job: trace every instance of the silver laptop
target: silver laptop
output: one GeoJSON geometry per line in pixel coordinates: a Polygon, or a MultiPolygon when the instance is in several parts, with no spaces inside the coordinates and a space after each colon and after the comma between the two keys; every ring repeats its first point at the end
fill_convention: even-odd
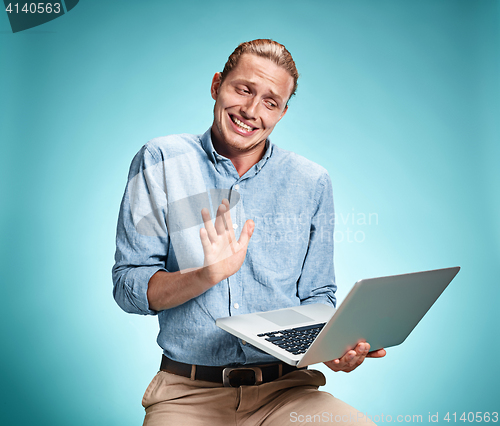
{"type": "Polygon", "coordinates": [[[369,342],[372,350],[394,346],[403,342],[457,274],[461,267],[449,268],[361,280],[356,283],[338,309],[324,304],[312,304],[266,312],[241,315],[216,319],[216,326],[236,336],[269,354],[291,365],[301,367],[338,358],[361,342],[369,342]]]}

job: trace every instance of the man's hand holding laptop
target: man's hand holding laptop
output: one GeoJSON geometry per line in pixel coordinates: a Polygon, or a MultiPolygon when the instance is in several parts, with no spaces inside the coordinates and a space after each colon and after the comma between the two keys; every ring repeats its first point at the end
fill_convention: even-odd
{"type": "Polygon", "coordinates": [[[386,353],[385,349],[380,349],[370,352],[370,347],[369,343],[365,342],[361,342],[352,350],[350,350],[343,355],[340,359],[331,360],[323,363],[332,370],[336,372],[341,371],[346,372],[350,372],[357,368],[358,366],[362,364],[365,358],[379,358],[384,357],[386,353]]]}

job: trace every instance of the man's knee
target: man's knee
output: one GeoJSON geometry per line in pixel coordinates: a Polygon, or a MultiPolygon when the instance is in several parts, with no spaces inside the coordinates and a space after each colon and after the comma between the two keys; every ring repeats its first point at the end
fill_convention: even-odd
{"type": "Polygon", "coordinates": [[[330,394],[322,391],[317,391],[307,395],[305,399],[292,410],[290,410],[289,417],[290,424],[336,424],[352,426],[359,425],[374,425],[373,421],[368,416],[330,394]]]}

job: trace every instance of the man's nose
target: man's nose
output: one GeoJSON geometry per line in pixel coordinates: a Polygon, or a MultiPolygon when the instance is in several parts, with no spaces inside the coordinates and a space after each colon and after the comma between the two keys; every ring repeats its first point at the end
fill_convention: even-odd
{"type": "Polygon", "coordinates": [[[246,103],[242,105],[241,109],[242,115],[244,118],[249,119],[255,119],[257,114],[258,102],[259,101],[255,98],[250,98],[252,99],[248,99],[246,103]]]}

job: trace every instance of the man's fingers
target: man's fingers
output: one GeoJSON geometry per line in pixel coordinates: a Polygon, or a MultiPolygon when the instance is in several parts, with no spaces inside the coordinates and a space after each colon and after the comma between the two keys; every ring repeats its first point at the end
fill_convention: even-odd
{"type": "Polygon", "coordinates": [[[365,343],[359,343],[355,348],[345,353],[343,357],[341,357],[338,367],[340,371],[341,370],[347,372],[351,371],[358,367],[364,360],[366,355],[369,348],[369,345],[365,343]]]}
{"type": "Polygon", "coordinates": [[[358,343],[355,349],[356,353],[359,354],[366,354],[369,352],[370,348],[370,344],[367,342],[362,342],[358,343]]]}
{"type": "Polygon", "coordinates": [[[201,228],[200,231],[200,238],[203,248],[205,256],[206,257],[208,256],[207,255],[211,254],[211,242],[207,232],[206,228],[201,228]]]}
{"type": "Polygon", "coordinates": [[[204,208],[201,211],[203,222],[209,238],[211,242],[214,242],[217,236],[217,234],[211,219],[208,209],[204,208]]]}
{"type": "Polygon", "coordinates": [[[236,241],[233,225],[230,212],[230,205],[228,200],[223,198],[222,203],[226,208],[226,211],[223,216],[223,217],[225,221],[226,228],[229,233],[229,239],[230,244],[236,241]]]}
{"type": "Polygon", "coordinates": [[[239,238],[238,243],[239,243],[241,247],[246,247],[254,231],[255,225],[253,221],[248,219],[245,223],[239,238]]]}
{"type": "Polygon", "coordinates": [[[249,240],[254,230],[254,223],[251,219],[246,222],[242,230],[239,241],[236,240],[229,211],[229,200],[223,199],[217,210],[217,215],[214,223],[212,223],[209,213],[207,209],[202,209],[202,217],[204,221],[205,227],[200,229],[200,237],[204,252],[206,266],[220,262],[229,257],[235,254],[243,248],[246,250],[249,240]]]}
{"type": "Polygon", "coordinates": [[[363,363],[366,357],[377,358],[382,357],[386,355],[385,349],[381,349],[370,352],[369,353],[370,347],[369,343],[365,342],[359,342],[354,349],[350,350],[343,355],[340,359],[336,359],[325,363],[326,365],[334,371],[338,371],[351,372],[363,363]]]}
{"type": "Polygon", "coordinates": [[[225,221],[224,214],[226,211],[226,206],[223,204],[219,205],[219,206],[217,210],[215,224],[215,229],[217,233],[217,235],[222,235],[226,230],[226,226],[225,221]]]}
{"type": "Polygon", "coordinates": [[[351,367],[355,365],[358,358],[357,352],[354,350],[350,350],[342,357],[341,362],[343,361],[346,365],[346,366],[351,367]]]}
{"type": "Polygon", "coordinates": [[[386,354],[386,350],[384,349],[380,349],[368,353],[367,356],[367,357],[374,358],[380,358],[385,356],[386,354]]]}

